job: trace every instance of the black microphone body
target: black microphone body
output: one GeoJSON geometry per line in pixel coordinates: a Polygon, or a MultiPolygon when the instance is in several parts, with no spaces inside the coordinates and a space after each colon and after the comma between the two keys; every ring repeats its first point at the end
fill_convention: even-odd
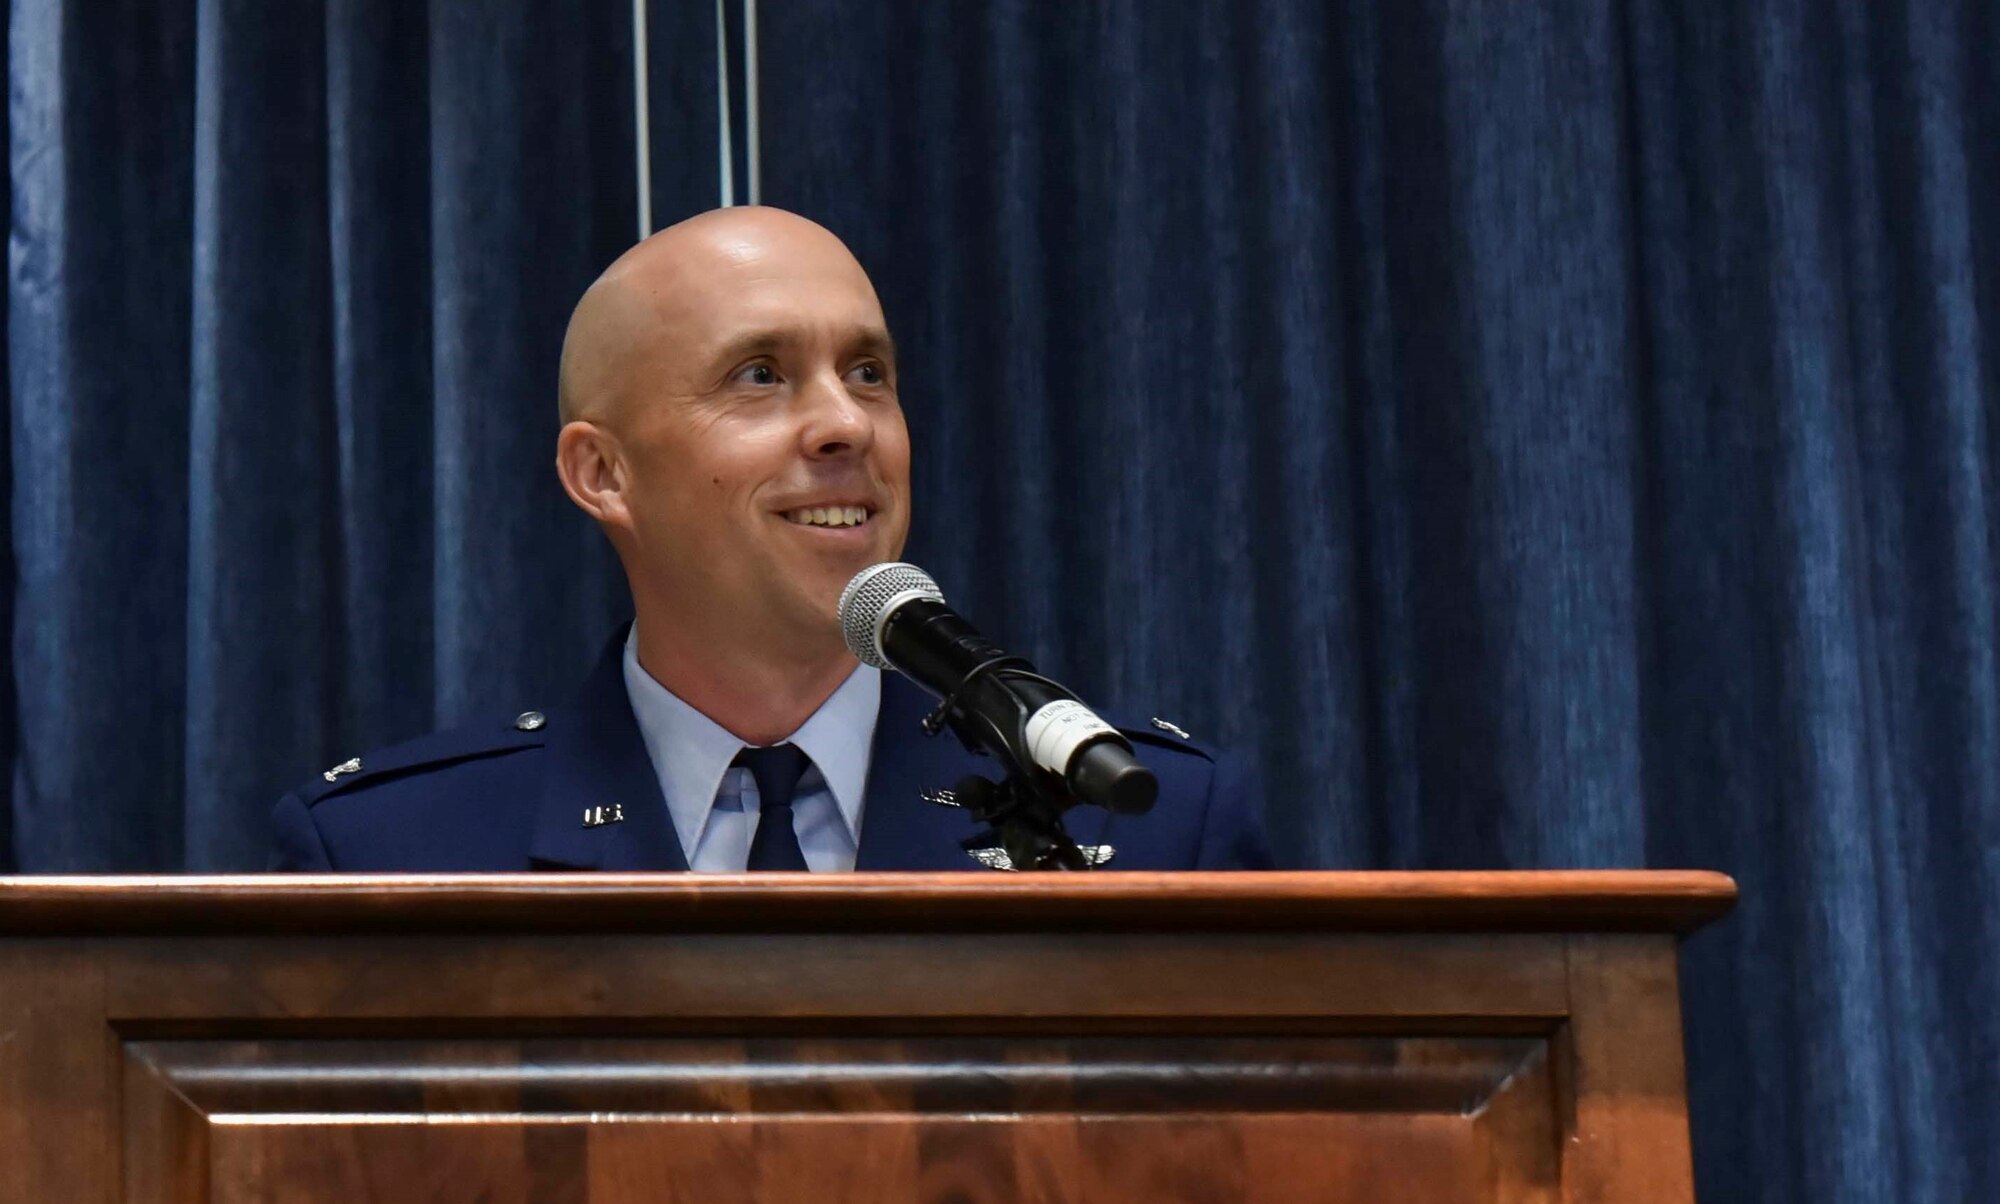
{"type": "Polygon", "coordinates": [[[1159,790],[1156,776],[1137,760],[1128,741],[1059,685],[1035,674],[1031,664],[996,647],[938,597],[908,597],[898,603],[877,625],[879,653],[893,666],[942,699],[950,699],[975,730],[964,734],[991,753],[1022,768],[1037,768],[1061,777],[1074,797],[1117,813],[1143,813],[1151,808],[1159,790]]]}

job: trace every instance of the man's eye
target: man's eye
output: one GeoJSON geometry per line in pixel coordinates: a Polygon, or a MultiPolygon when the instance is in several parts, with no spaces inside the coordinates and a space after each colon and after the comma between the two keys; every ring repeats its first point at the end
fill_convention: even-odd
{"type": "Polygon", "coordinates": [[[853,369],[851,374],[863,384],[870,385],[878,385],[884,383],[884,376],[880,365],[872,363],[865,363],[853,369]]]}
{"type": "Polygon", "coordinates": [[[763,386],[777,383],[778,379],[774,368],[770,364],[759,363],[750,365],[739,371],[738,378],[747,383],[763,386]]]}

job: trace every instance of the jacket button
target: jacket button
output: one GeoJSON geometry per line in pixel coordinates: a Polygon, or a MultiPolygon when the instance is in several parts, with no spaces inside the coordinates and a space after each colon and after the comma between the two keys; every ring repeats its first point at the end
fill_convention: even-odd
{"type": "Polygon", "coordinates": [[[541,712],[533,710],[522,712],[516,719],[514,725],[519,731],[526,732],[536,731],[544,727],[546,723],[546,716],[541,712]]]}

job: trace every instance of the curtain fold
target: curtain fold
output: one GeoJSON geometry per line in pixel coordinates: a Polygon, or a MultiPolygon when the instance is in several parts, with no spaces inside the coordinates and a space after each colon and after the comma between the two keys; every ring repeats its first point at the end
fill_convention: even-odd
{"type": "Polygon", "coordinates": [[[17,865],[26,870],[110,870],[181,866],[187,663],[192,256],[194,11],[132,2],[112,13],[118,35],[93,46],[104,30],[85,6],[13,5],[9,33],[11,212],[8,294],[12,552],[15,570],[11,664],[17,722],[10,751],[13,843],[17,865]]]}
{"type": "MultiPolygon", "coordinates": [[[[897,3],[760,0],[764,195],[841,233],[874,275],[901,349],[919,507],[910,551],[983,628],[1092,697],[1244,751],[1265,774],[1273,832],[1292,865],[1334,867],[1712,866],[1738,876],[1745,902],[1683,958],[1698,1175],[1707,1200],[1951,1202],[2000,1196],[2000,521],[2000,156],[2000,3],[1963,0],[1556,5],[1493,0],[897,3]]],[[[254,869],[271,799],[325,764],[438,725],[545,705],[568,690],[627,604],[608,548],[561,496],[551,469],[556,359],[569,306],[634,235],[629,10],[548,0],[50,3],[13,5],[8,26],[10,813],[0,853],[23,871],[254,869]]],[[[714,203],[718,153],[714,6],[651,6],[654,205],[661,225],[714,203]]],[[[732,78],[739,189],[744,95],[732,78]]]]}
{"type": "Polygon", "coordinates": [[[555,366],[563,320],[585,283],[633,237],[629,33],[624,12],[515,3],[411,5],[375,0],[279,7],[240,0],[132,4],[105,19],[98,5],[15,5],[9,29],[13,208],[9,302],[14,561],[14,696],[21,709],[13,758],[12,839],[24,870],[241,869],[260,865],[272,792],[351,753],[475,716],[550,704],[625,607],[608,548],[564,502],[550,472],[555,366]]]}

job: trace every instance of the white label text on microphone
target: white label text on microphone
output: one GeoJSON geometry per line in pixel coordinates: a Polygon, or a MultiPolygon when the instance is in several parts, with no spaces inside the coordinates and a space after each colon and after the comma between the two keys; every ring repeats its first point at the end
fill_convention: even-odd
{"type": "Polygon", "coordinates": [[[1069,698],[1048,703],[1033,714],[1026,723],[1025,734],[1030,756],[1036,764],[1057,774],[1065,774],[1074,755],[1085,743],[1106,736],[1114,736],[1118,733],[1081,702],[1069,698]]]}

